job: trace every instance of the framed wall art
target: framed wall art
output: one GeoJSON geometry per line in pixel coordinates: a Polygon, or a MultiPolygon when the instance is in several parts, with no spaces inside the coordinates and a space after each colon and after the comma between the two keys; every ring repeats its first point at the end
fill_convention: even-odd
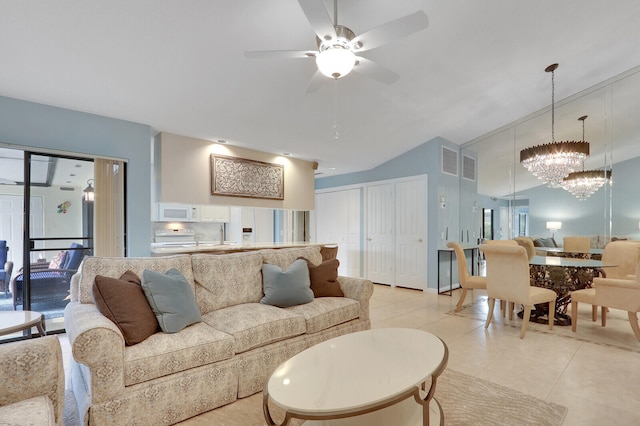
{"type": "Polygon", "coordinates": [[[280,164],[262,162],[253,160],[211,154],[210,158],[211,166],[211,194],[216,195],[281,200],[284,200],[284,166],[280,164]]]}

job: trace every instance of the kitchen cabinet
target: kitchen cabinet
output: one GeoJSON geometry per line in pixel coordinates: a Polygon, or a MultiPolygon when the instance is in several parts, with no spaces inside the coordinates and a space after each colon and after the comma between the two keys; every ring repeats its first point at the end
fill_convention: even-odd
{"type": "Polygon", "coordinates": [[[230,207],[226,206],[206,205],[201,205],[200,208],[200,222],[230,222],[230,207]]]}

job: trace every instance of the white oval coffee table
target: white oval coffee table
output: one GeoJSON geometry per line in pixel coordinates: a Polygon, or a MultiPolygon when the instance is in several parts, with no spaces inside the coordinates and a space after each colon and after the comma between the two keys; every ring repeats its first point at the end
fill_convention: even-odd
{"type": "Polygon", "coordinates": [[[279,366],[267,381],[263,393],[263,409],[266,421],[271,426],[276,425],[269,410],[269,400],[286,411],[282,425],[287,425],[292,418],[311,420],[306,424],[319,425],[418,425],[443,424],[444,418],[441,407],[434,397],[437,379],[447,365],[448,351],[446,344],[439,338],[422,330],[399,328],[385,328],[352,333],[328,340],[301,352],[279,366]],[[430,380],[432,384],[427,391],[425,383],[430,380]]]}

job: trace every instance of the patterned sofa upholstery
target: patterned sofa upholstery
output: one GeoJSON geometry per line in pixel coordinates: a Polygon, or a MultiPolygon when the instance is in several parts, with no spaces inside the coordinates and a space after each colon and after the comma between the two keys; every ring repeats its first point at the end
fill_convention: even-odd
{"type": "Polygon", "coordinates": [[[100,425],[173,424],[261,391],[268,376],[279,364],[299,352],[322,341],[344,334],[370,328],[369,301],[374,288],[371,281],[356,278],[338,277],[344,297],[315,298],[311,303],[283,309],[259,303],[263,295],[261,269],[263,263],[273,263],[285,268],[301,255],[316,264],[321,263],[320,245],[299,248],[274,249],[240,253],[212,255],[202,254],[144,258],[86,258],[71,283],[71,301],[65,310],[65,323],[73,354],[70,371],[70,381],[83,423],[100,425]],[[190,326],[175,334],[157,333],[142,342],[132,346],[125,346],[124,338],[117,326],[101,314],[93,303],[91,288],[96,275],[118,277],[128,269],[140,275],[145,268],[165,273],[170,268],[177,268],[191,284],[202,316],[202,322],[190,326]]]}
{"type": "Polygon", "coordinates": [[[47,336],[40,338],[8,343],[0,345],[0,424],[13,426],[24,425],[62,426],[63,420],[65,380],[61,347],[57,336],[47,336]]]}

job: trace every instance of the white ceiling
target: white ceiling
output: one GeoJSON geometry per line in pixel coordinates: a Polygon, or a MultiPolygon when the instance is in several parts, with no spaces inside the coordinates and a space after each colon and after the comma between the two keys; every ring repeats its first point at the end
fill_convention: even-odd
{"type": "MultiPolygon", "coordinates": [[[[422,9],[429,17],[428,29],[362,54],[401,75],[398,82],[388,86],[354,73],[337,82],[337,101],[331,80],[315,94],[305,94],[306,84],[316,69],[313,60],[281,59],[247,59],[243,52],[251,50],[306,50],[315,48],[315,35],[296,0],[211,0],[189,1],[138,0],[132,1],[41,0],[19,1],[0,0],[0,95],[148,124],[154,129],[202,139],[224,139],[241,146],[269,152],[289,152],[300,158],[317,161],[324,176],[372,168],[439,135],[459,145],[550,105],[550,77],[543,69],[553,62],[561,63],[556,75],[556,100],[563,99],[640,64],[640,3],[636,0],[548,0],[526,1],[500,0],[339,0],[339,22],[359,34],[391,20],[422,9]],[[333,123],[337,116],[338,140],[334,139],[333,123]]],[[[325,6],[332,16],[333,2],[324,0],[325,6]]]]}

